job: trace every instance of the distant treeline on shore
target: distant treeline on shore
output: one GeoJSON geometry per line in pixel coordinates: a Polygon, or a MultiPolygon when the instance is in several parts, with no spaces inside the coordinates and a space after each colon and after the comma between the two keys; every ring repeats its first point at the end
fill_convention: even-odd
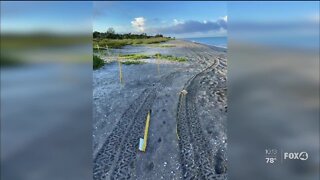
{"type": "Polygon", "coordinates": [[[107,48],[122,48],[123,46],[130,45],[135,45],[154,44],[164,42],[168,41],[174,39],[170,37],[165,37],[161,34],[159,34],[152,36],[145,34],[147,33],[135,34],[128,33],[124,34],[117,34],[113,28],[109,28],[106,32],[96,32],[98,31],[93,32],[93,47],[94,49],[107,48]]]}
{"type": "MultiPolygon", "coordinates": [[[[106,31],[108,32],[102,32],[94,31],[93,34],[93,38],[96,39],[140,39],[157,38],[162,38],[165,37],[161,34],[157,34],[153,36],[147,35],[146,33],[136,34],[128,33],[122,34],[116,33],[114,29],[112,28],[110,28],[106,31]]],[[[166,38],[170,38],[172,37],[168,37],[166,38]]]]}

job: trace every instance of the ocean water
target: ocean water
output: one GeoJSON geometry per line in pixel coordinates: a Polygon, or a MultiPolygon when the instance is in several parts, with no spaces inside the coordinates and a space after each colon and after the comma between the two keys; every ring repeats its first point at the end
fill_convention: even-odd
{"type": "Polygon", "coordinates": [[[194,42],[210,45],[226,48],[227,48],[227,37],[200,37],[198,38],[184,38],[184,40],[192,41],[194,42]]]}

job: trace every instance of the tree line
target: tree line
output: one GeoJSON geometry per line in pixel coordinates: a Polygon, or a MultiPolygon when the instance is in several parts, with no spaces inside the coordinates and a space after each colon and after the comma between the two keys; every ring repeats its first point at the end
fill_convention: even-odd
{"type": "Polygon", "coordinates": [[[114,29],[113,28],[109,28],[106,32],[102,32],[94,31],[93,34],[93,38],[103,39],[107,38],[105,39],[145,39],[157,37],[165,37],[161,34],[157,34],[154,36],[147,35],[146,33],[136,34],[129,33],[121,34],[116,33],[114,29]]]}

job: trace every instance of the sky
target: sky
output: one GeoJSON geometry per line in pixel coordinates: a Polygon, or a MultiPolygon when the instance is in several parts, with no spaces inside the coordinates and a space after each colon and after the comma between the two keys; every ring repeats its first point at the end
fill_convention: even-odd
{"type": "Polygon", "coordinates": [[[314,49],[319,48],[319,32],[320,22],[319,20],[320,2],[316,1],[310,2],[303,1],[299,2],[230,2],[227,7],[229,20],[228,40],[231,42],[235,40],[272,45],[280,45],[288,47],[314,49]]]}
{"type": "Polygon", "coordinates": [[[247,2],[228,2],[228,12],[232,17],[238,21],[264,21],[277,22],[300,21],[308,20],[315,21],[315,20],[319,21],[319,11],[320,7],[319,2],[313,1],[296,1],[276,2],[262,1],[258,2],[251,1],[247,2]]]}
{"type": "Polygon", "coordinates": [[[121,1],[117,2],[94,2],[93,7],[93,31],[105,32],[110,27],[114,28],[117,33],[145,33],[153,35],[159,33],[168,36],[180,38],[201,37],[219,37],[227,35],[227,2],[205,2],[207,1],[199,2],[183,2],[179,1],[175,2],[126,2],[121,1]]]}
{"type": "Polygon", "coordinates": [[[13,2],[1,1],[1,32],[9,33],[24,33],[45,32],[61,34],[72,33],[90,33],[92,30],[92,2],[38,2],[40,1],[34,2],[24,1],[16,2],[18,1],[13,2]]]}
{"type": "Polygon", "coordinates": [[[312,33],[316,33],[314,26],[319,26],[319,2],[236,2],[182,1],[175,1],[127,2],[122,1],[96,2],[27,2],[23,1],[17,2],[13,2],[1,1],[1,22],[0,26],[1,32],[43,32],[66,33],[83,33],[90,34],[94,31],[106,32],[108,28],[112,27],[119,33],[142,33],[153,34],[160,33],[165,35],[179,38],[208,37],[227,36],[227,32],[235,31],[239,31],[239,28],[249,32],[255,28],[270,31],[276,29],[282,29],[284,35],[293,30],[293,26],[299,33],[307,32],[305,28],[313,29],[312,33]],[[235,25],[240,22],[241,27],[235,25]]]}

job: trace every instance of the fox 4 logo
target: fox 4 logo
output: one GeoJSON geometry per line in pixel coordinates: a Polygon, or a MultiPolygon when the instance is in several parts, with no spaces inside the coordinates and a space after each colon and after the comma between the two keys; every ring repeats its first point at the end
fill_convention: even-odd
{"type": "Polygon", "coordinates": [[[285,151],[284,156],[285,161],[286,159],[295,160],[303,160],[303,161],[308,159],[308,153],[306,152],[294,152],[290,153],[286,152],[285,151]]]}

